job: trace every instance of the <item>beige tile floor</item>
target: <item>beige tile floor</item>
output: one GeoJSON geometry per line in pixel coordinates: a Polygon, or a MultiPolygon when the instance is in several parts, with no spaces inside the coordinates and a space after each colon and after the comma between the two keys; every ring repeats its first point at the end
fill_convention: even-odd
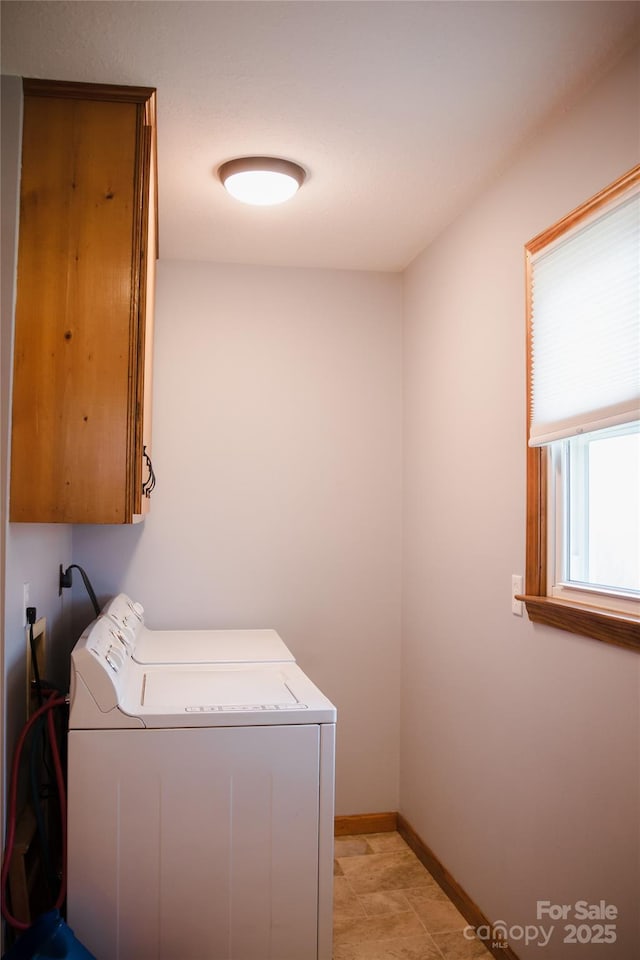
{"type": "Polygon", "coordinates": [[[334,900],[334,931],[333,960],[479,960],[492,957],[479,940],[468,940],[462,935],[467,922],[397,832],[335,838],[334,900]]]}

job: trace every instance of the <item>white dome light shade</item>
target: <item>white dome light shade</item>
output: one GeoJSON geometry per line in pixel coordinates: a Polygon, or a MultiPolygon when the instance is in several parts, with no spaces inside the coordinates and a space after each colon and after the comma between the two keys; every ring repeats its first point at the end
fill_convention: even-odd
{"type": "Polygon", "coordinates": [[[305,171],[301,166],[293,162],[279,158],[265,157],[244,157],[227,161],[218,168],[218,176],[229,193],[235,198],[245,203],[255,205],[272,205],[284,202],[294,195],[305,180],[305,171]]]}

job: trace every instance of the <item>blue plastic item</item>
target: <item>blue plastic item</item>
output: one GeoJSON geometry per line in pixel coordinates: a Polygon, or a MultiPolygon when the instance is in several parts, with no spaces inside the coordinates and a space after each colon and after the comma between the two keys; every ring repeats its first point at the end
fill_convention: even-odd
{"type": "Polygon", "coordinates": [[[3,956],[2,960],[68,960],[97,960],[94,956],[78,941],[57,910],[52,910],[40,916],[34,923],[3,956]]]}

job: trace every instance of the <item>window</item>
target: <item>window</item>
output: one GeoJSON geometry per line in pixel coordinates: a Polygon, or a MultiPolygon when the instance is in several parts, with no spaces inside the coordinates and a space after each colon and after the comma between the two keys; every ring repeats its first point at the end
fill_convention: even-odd
{"type": "Polygon", "coordinates": [[[595,604],[634,613],[640,596],[640,422],[628,424],[551,443],[549,483],[550,527],[551,533],[548,558],[548,594],[559,598],[595,604]]]}
{"type": "Polygon", "coordinates": [[[640,650],[640,164],[571,214],[527,244],[528,425],[526,605],[531,620],[640,650]]]}

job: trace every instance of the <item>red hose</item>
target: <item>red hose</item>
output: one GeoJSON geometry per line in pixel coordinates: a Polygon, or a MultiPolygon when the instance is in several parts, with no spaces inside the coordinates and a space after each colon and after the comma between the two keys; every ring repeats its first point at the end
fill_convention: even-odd
{"type": "MultiPolygon", "coordinates": [[[[8,908],[5,894],[10,866],[15,840],[18,775],[21,755],[27,735],[35,722],[46,712],[66,704],[66,698],[52,695],[51,698],[33,713],[19,735],[12,762],[7,821],[7,834],[1,874],[2,904],[2,914],[11,926],[20,931],[28,930],[29,924],[14,918],[8,908]]],[[[52,711],[48,717],[50,742],[60,801],[60,808],[63,849],[63,867],[60,891],[55,905],[58,909],[64,900],[66,889],[66,794],[52,711]]]]}

